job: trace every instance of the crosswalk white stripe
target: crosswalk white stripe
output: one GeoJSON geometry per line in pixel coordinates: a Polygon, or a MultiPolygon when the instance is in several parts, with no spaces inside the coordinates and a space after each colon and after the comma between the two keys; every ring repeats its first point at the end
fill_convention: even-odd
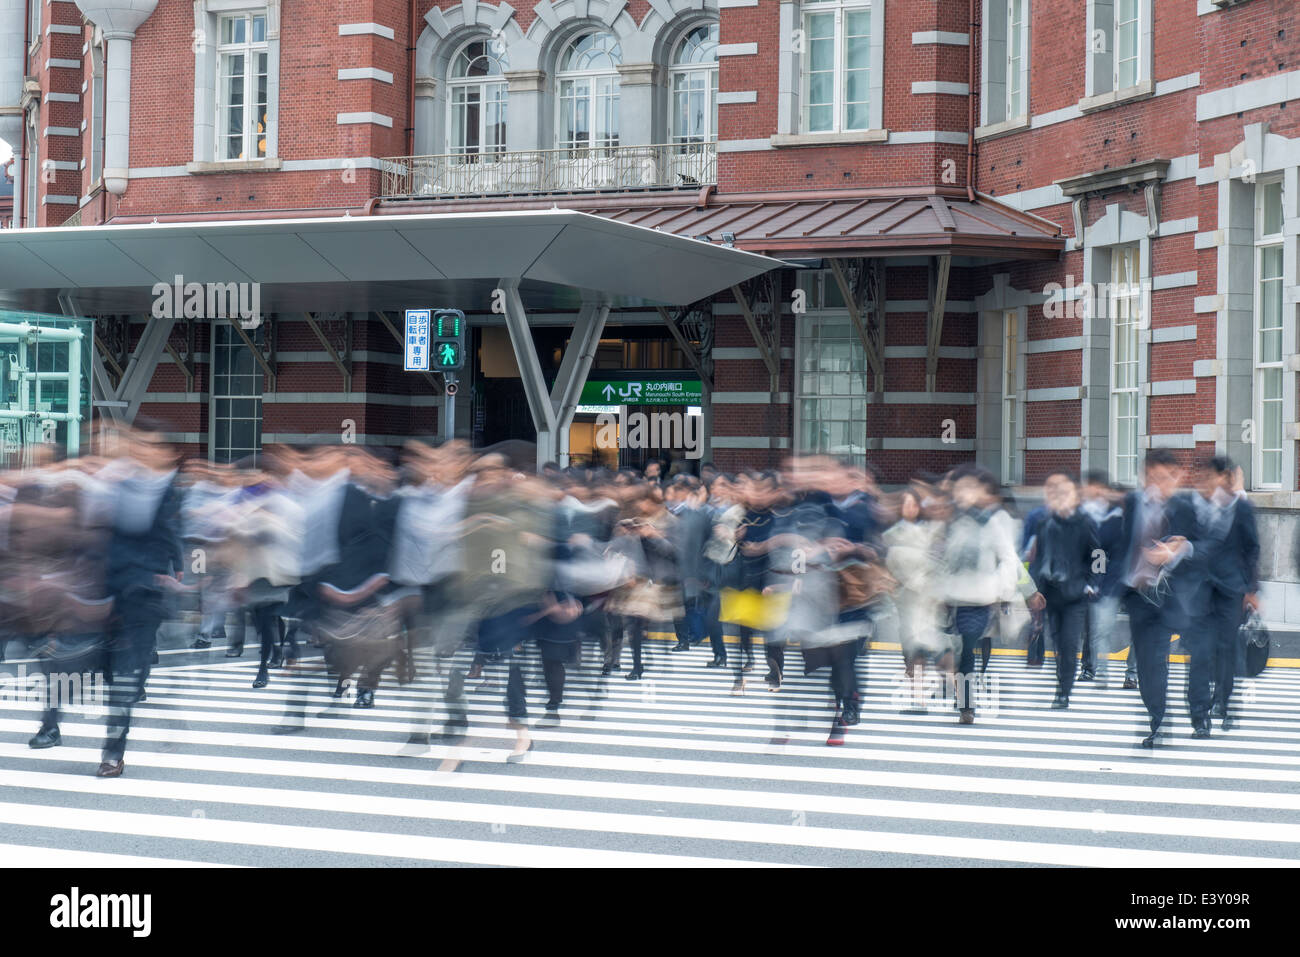
{"type": "MultiPolygon", "coordinates": [[[[149,788],[147,782],[130,782],[125,789],[141,796],[270,807],[357,813],[519,827],[590,831],[703,840],[864,851],[1079,866],[1204,866],[1212,862],[1220,866],[1287,866],[1285,859],[1058,844],[1046,848],[1033,842],[898,834],[835,827],[724,821],[716,818],[656,818],[644,815],[598,811],[575,811],[500,804],[486,805],[339,793],[325,795],[302,791],[208,784],[200,786],[171,784],[170,788],[149,788]]],[[[1277,825],[1242,825],[1211,836],[1266,841],[1260,830],[1277,825]]],[[[998,809],[976,809],[975,823],[1018,824],[1009,811],[994,815],[998,809]],[[979,811],[992,820],[979,820],[979,811]]],[[[1113,815],[1106,819],[1107,830],[1152,833],[1136,822],[1113,815]]],[[[65,785],[58,790],[71,790],[65,775],[33,775],[32,787],[65,785]]],[[[931,805],[942,820],[966,820],[953,815],[950,807],[931,805]]],[[[0,771],[0,783],[10,783],[16,775],[0,771]]],[[[1300,825],[1285,833],[1300,841],[1300,825]]],[[[1214,822],[1189,821],[1186,826],[1198,828],[1214,822]]],[[[8,805],[0,804],[0,821],[6,818],[8,805]]],[[[1054,816],[1063,821],[1070,816],[1059,812],[1054,816]]],[[[1096,830],[1101,823],[1094,819],[1090,829],[1096,830]]]]}
{"type": "MultiPolygon", "coordinates": [[[[432,786],[504,791],[538,790],[548,794],[599,797],[606,799],[699,803],[744,806],[757,795],[772,794],[772,807],[786,810],[797,807],[839,814],[837,802],[858,800],[789,792],[764,792],[646,783],[642,781],[605,782],[591,779],[546,778],[531,768],[527,779],[468,772],[437,774],[423,759],[444,757],[449,749],[429,750],[403,756],[417,758],[414,768],[140,751],[130,753],[133,766],[223,774],[254,775],[305,779],[342,780],[419,787],[432,786]]],[[[868,771],[853,782],[875,790],[934,791],[970,795],[1044,798],[1079,802],[1087,800],[1139,804],[1171,804],[1257,810],[1300,810],[1300,794],[1289,792],[1260,792],[1118,784],[1085,784],[1069,781],[988,778],[912,772],[868,771]]],[[[56,751],[30,751],[21,746],[0,744],[0,755],[36,761],[82,760],[88,766],[99,758],[97,750],[67,746],[56,751]]],[[[691,776],[748,779],[745,773],[724,773],[701,767],[691,776]]],[[[569,770],[595,770],[601,763],[564,764],[558,754],[549,765],[569,770]]],[[[796,784],[813,778],[790,778],[796,784]]]]}
{"type": "MultiPolygon", "coordinates": [[[[1117,725],[1069,718],[1006,721],[1000,713],[997,726],[956,727],[952,714],[926,716],[928,720],[908,721],[909,716],[894,714],[881,716],[889,728],[877,728],[875,715],[864,711],[863,724],[854,735],[870,737],[881,743],[911,746],[939,746],[961,740],[967,747],[1029,751],[1046,742],[1057,753],[1096,753],[1104,749],[1059,743],[1067,720],[1070,741],[1115,744],[1116,734],[1087,734],[1082,731],[1115,731],[1117,725]],[[934,734],[942,737],[926,741],[913,736],[934,734]]],[[[659,722],[659,730],[672,733],[769,736],[774,721],[792,734],[805,734],[811,741],[821,735],[799,731],[799,724],[826,725],[828,717],[825,709],[784,706],[777,712],[738,707],[734,714],[701,716],[708,730],[665,720],[664,712],[631,709],[603,699],[598,711],[589,711],[582,719],[582,727],[615,730],[644,730],[644,724],[609,721],[610,716],[659,722]]],[[[257,723],[282,716],[288,703],[227,698],[195,697],[189,692],[164,699],[151,694],[151,698],[133,712],[139,717],[171,721],[179,717],[198,723],[257,723]],[[229,707],[231,711],[201,711],[197,708],[229,707]],[[181,704],[193,707],[168,710],[181,704]]],[[[1253,712],[1245,727],[1238,726],[1231,735],[1218,737],[1221,746],[1230,741],[1230,750],[1222,753],[1226,759],[1251,763],[1300,764],[1300,755],[1296,755],[1295,737],[1300,725],[1292,725],[1274,735],[1258,733],[1253,712]],[[1252,751],[1286,753],[1282,756],[1256,755],[1252,751]],[[1278,737],[1282,741],[1254,740],[1260,737],[1278,737]]],[[[329,727],[356,730],[409,730],[412,722],[428,722],[441,705],[441,699],[425,698],[423,707],[381,703],[361,713],[338,708],[335,717],[306,719],[307,727],[329,727]],[[368,717],[352,719],[341,716],[346,713],[364,714],[368,717]],[[406,723],[386,719],[403,719],[406,723]]],[[[470,700],[468,713],[493,718],[500,715],[500,706],[479,701],[470,700]]],[[[1173,750],[1165,753],[1171,760],[1212,757],[1214,753],[1204,746],[1189,753],[1173,750]]],[[[324,694],[293,701],[320,708],[339,703],[324,694]]],[[[40,706],[35,703],[21,703],[15,709],[39,712],[40,706]]],[[[1128,721],[1121,726],[1126,731],[1135,726],[1128,721]]]]}
{"type": "Polygon", "coordinates": [[[564,867],[657,867],[752,866],[799,866],[747,860],[499,842],[486,842],[374,831],[237,821],[67,807],[38,807],[0,802],[0,823],[38,828],[99,832],[262,847],[274,847],[414,860],[489,865],[564,867]]]}
{"type": "Polygon", "coordinates": [[[71,849],[41,847],[11,844],[0,844],[0,859],[6,868],[165,868],[234,867],[238,865],[159,858],[71,849]]]}
{"type": "MultiPolygon", "coordinates": [[[[1279,851],[1300,843],[1300,823],[1237,819],[1226,808],[1262,813],[1300,809],[1294,789],[1300,752],[1291,742],[1300,722],[1289,683],[1267,675],[1254,684],[1243,727],[1229,735],[1145,753],[1131,748],[1139,700],[1079,689],[1068,712],[1042,712],[1053,683],[1021,668],[1000,687],[1003,705],[995,717],[963,729],[937,707],[926,717],[897,715],[881,661],[865,668],[863,725],[850,731],[850,746],[828,753],[816,728],[829,722],[824,677],[790,679],[781,694],[729,698],[731,675],[708,669],[672,671],[648,689],[614,677],[601,701],[588,700],[600,681],[580,671],[567,683],[565,728],[534,732],[537,745],[518,774],[435,773],[432,762],[449,756],[500,762],[515,735],[502,725],[500,676],[490,695],[468,695],[474,736],[465,746],[435,745],[405,768],[383,765],[401,754],[393,737],[444,716],[440,681],[427,672],[416,685],[385,687],[373,711],[336,708],[338,718],[307,718],[308,734],[291,738],[239,729],[276,725],[288,706],[313,709],[333,702],[323,671],[274,676],[268,691],[246,690],[254,662],[228,661],[213,665],[156,668],[148,701],[136,707],[131,740],[162,745],[167,751],[130,750],[127,764],[168,770],[183,780],[124,778],[107,782],[30,768],[31,763],[96,759],[92,747],[30,752],[19,743],[0,743],[0,754],[29,764],[0,771],[0,793],[41,803],[0,804],[0,821],[40,836],[42,828],[159,838],[174,843],[184,857],[186,840],[456,863],[488,863],[501,842],[438,838],[410,854],[409,836],[380,832],[379,851],[359,839],[376,834],[313,820],[319,813],[442,821],[461,827],[487,823],[558,831],[558,843],[590,844],[577,834],[642,834],[644,851],[606,851],[613,866],[635,866],[626,855],[729,866],[736,850],[769,861],[779,848],[1041,864],[1157,866],[1274,866],[1292,863],[1297,854],[1257,858],[1223,842],[1272,843],[1279,851]],[[175,816],[122,809],[170,800],[293,808],[302,812],[303,825],[220,822],[234,827],[217,835],[173,834],[175,816]],[[846,826],[823,827],[640,812],[636,802],[837,815],[846,826]],[[339,780],[416,785],[418,797],[373,797],[328,787],[339,780]],[[878,831],[872,819],[970,826],[971,834],[878,831]],[[303,789],[220,783],[212,775],[272,775],[309,784],[303,789]],[[90,788],[105,798],[105,808],[66,808],[44,796],[90,788]],[[803,784],[871,789],[869,796],[797,793],[803,784]],[[458,793],[509,793],[509,804],[470,803],[458,793]],[[1194,816],[1146,814],[1161,804],[1204,808],[1194,816]],[[1131,848],[1114,845],[1126,835],[1145,835],[1165,844],[1131,848]],[[1188,787],[1195,777],[1249,788],[1188,787]],[[245,826],[284,828],[265,842],[245,826]],[[230,757],[191,752],[195,747],[234,749],[230,757]],[[1093,844],[1072,844],[1069,833],[1093,832],[1093,844]],[[953,803],[916,799],[925,794],[954,794],[953,803]],[[751,790],[743,782],[761,782],[790,790],[751,790]],[[570,798],[565,807],[545,806],[546,796],[570,798]],[[25,807],[45,808],[44,820],[22,813],[25,807]],[[654,783],[668,776],[701,784],[654,783]],[[1138,783],[1096,782],[1099,774],[1138,783]],[[278,750],[296,761],[260,756],[278,750]],[[607,780],[608,774],[632,776],[634,782],[607,780]],[[731,850],[713,857],[714,841],[731,850]]],[[[0,732],[32,733],[34,706],[0,700],[0,732]]],[[[64,737],[100,739],[104,729],[88,717],[63,724],[64,737]]],[[[596,848],[551,847],[547,863],[589,860],[596,848]]],[[[520,843],[528,850],[503,863],[537,863],[540,844],[520,843]]],[[[1170,706],[1176,722],[1179,697],[1171,668],[1170,706]]],[[[795,851],[774,859],[802,859],[795,851]]]]}
{"type": "MultiPolygon", "coordinates": [[[[894,751],[857,746],[837,752],[835,758],[857,762],[883,762],[1011,769],[1026,771],[1063,771],[1096,774],[1097,760],[976,754],[966,750],[951,752],[894,751]]],[[[253,748],[344,753],[385,753],[382,748],[393,746],[346,738],[289,738],[258,734],[144,727],[133,727],[131,733],[137,740],[165,741],[175,744],[217,745],[253,748]]],[[[1115,749],[1115,756],[1128,755],[1130,762],[1112,773],[1163,778],[1207,778],[1292,783],[1300,782],[1300,770],[1209,765],[1177,765],[1163,759],[1167,751],[1137,752],[1131,747],[1115,749]]],[[[729,740],[718,741],[631,734],[569,733],[562,730],[536,732],[537,741],[683,751],[729,752],[733,754],[771,755],[774,745],[729,740]]],[[[824,747],[791,743],[776,754],[826,758],[824,747]]],[[[63,736],[101,737],[104,731],[101,725],[63,724],[63,736]]],[[[31,731],[31,724],[0,718],[0,731],[31,731]]],[[[487,727],[478,736],[511,739],[514,733],[503,728],[487,727]]],[[[670,759],[636,759],[641,770],[670,759]]]]}
{"type": "MultiPolygon", "coordinates": [[[[857,844],[856,832],[818,825],[815,838],[807,839],[801,826],[730,822],[716,819],[650,817],[642,814],[547,809],[543,807],[459,802],[228,784],[125,779],[112,783],[111,794],[207,804],[228,804],[336,812],[546,828],[591,830],[689,838],[871,850],[877,848],[857,844]]],[[[1045,828],[1114,833],[1132,833],[1182,837],[1191,832],[1203,838],[1300,844],[1300,824],[1112,813],[1101,815],[1091,812],[841,797],[820,804],[835,814],[995,825],[1017,828],[1045,828]]],[[[84,785],[64,774],[0,769],[0,786],[80,793],[84,785]]],[[[774,809],[811,811],[801,796],[787,794],[774,809]]],[[[736,807],[744,792],[727,790],[714,798],[736,807]]],[[[745,806],[773,808],[771,801],[761,802],[743,801],[745,806]]]]}
{"type": "MultiPolygon", "coordinates": [[[[1133,759],[1132,743],[1116,743],[1114,735],[1081,734],[1071,730],[1071,739],[1080,744],[1060,744],[1060,724],[1051,732],[1014,733],[992,729],[969,729],[956,726],[949,736],[926,736],[941,731],[933,726],[914,728],[902,726],[879,731],[867,725],[854,729],[854,740],[877,746],[896,746],[902,749],[959,747],[968,755],[981,751],[1038,754],[1046,744],[1058,756],[1133,759]],[[1003,740],[1013,734],[1018,738],[1032,737],[1037,740],[1003,740]],[[967,730],[981,730],[985,733],[967,736],[967,730]]],[[[1165,749],[1159,756],[1160,761],[1214,762],[1232,767],[1242,764],[1300,766],[1294,743],[1257,742],[1221,736],[1213,746],[1188,741],[1186,746],[1165,749]],[[1265,749],[1275,753],[1253,754],[1251,749],[1265,749]]],[[[774,729],[736,723],[724,726],[693,727],[673,724],[658,724],[654,730],[660,734],[677,734],[684,738],[657,738],[690,749],[731,750],[736,741],[717,742],[716,737],[766,739],[774,737],[774,729]],[[684,745],[686,738],[702,739],[684,745]]],[[[593,739],[602,744],[629,745],[641,740],[633,733],[646,730],[644,723],[610,720],[613,710],[579,722],[580,731],[573,733],[553,729],[538,733],[545,740],[574,742],[593,739]]],[[[264,706],[265,713],[220,712],[189,710],[170,712],[141,705],[135,709],[133,720],[181,721],[187,725],[240,724],[266,726],[279,716],[281,708],[264,706]]],[[[403,711],[375,709],[374,718],[305,718],[304,728],[343,731],[406,732],[430,719],[415,712],[406,713],[406,720],[384,720],[388,716],[402,718],[403,711]]],[[[815,747],[824,737],[824,732],[804,730],[790,720],[776,734],[794,746],[815,747]]],[[[471,709],[471,714],[492,723],[482,731],[490,736],[513,737],[513,733],[498,731],[499,710],[471,709]]],[[[912,750],[892,752],[893,761],[911,761],[912,750]]],[[[760,753],[787,753],[770,742],[760,753]]],[[[650,721],[657,716],[647,712],[638,714],[650,721]]]]}

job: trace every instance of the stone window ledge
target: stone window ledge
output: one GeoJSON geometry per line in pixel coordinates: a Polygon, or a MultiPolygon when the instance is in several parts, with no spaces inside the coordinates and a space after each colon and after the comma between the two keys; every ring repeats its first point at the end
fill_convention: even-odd
{"type": "Polygon", "coordinates": [[[1031,128],[1029,116],[1023,115],[1011,119],[988,125],[977,127],[974,133],[976,140],[991,139],[1010,134],[1025,131],[1031,128]]]}
{"type": "Polygon", "coordinates": [[[1154,80],[1148,79],[1136,85],[1117,91],[1112,91],[1083,98],[1079,100],[1077,105],[1081,112],[1086,114],[1149,98],[1154,95],[1154,80]]]}
{"type": "Polygon", "coordinates": [[[265,159],[241,161],[203,162],[188,162],[185,167],[188,174],[216,174],[238,172],[279,171],[282,167],[282,160],[278,157],[265,159]]]}
{"type": "Polygon", "coordinates": [[[773,134],[770,139],[772,147],[777,148],[873,143],[887,143],[890,131],[881,129],[849,132],[794,134],[773,134]]]}

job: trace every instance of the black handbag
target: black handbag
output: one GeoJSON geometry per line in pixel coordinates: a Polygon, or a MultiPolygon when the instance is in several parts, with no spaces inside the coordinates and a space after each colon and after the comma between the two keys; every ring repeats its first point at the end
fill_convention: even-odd
{"type": "Polygon", "coordinates": [[[1247,677],[1256,677],[1264,671],[1270,653],[1271,641],[1269,632],[1257,612],[1251,612],[1239,630],[1239,635],[1245,650],[1245,672],[1247,677]]]}

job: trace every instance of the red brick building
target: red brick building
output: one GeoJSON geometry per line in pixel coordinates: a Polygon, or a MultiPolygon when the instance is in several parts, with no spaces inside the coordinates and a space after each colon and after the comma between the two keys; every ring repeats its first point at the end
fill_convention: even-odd
{"type": "MultiPolygon", "coordinates": [[[[1039,481],[1049,467],[1100,468],[1131,483],[1146,447],[1232,454],[1246,468],[1248,485],[1281,521],[1297,492],[1296,236],[1300,229],[1300,8],[1291,0],[550,0],[537,3],[247,0],[2,2],[27,8],[21,84],[0,80],[0,120],[21,112],[19,217],[31,226],[418,214],[558,207],[768,255],[790,265],[686,307],[612,309],[595,366],[613,379],[656,369],[702,380],[710,460],[724,467],[769,464],[789,449],[821,449],[872,460],[890,480],[977,457],[1013,486],[1039,481]],[[130,60],[127,123],[105,101],[116,61],[130,60]],[[139,20],[132,32],[114,9],[131,7],[139,20]]],[[[252,346],[204,324],[174,328],[142,408],[175,423],[176,438],[203,452],[245,447],[215,440],[216,420],[235,421],[214,391],[213,361],[238,363],[261,407],[238,428],[257,443],[323,436],[349,418],[363,441],[391,444],[437,428],[437,384],[402,371],[396,336],[372,312],[275,316],[252,346]]],[[[502,320],[487,298],[458,303],[471,317],[477,359],[456,431],[485,440],[529,433],[526,405],[504,355],[502,320]]],[[[147,327],[146,316],[98,316],[109,379],[124,369],[147,327]]],[[[545,373],[554,372],[577,306],[529,316],[545,373]]]]}

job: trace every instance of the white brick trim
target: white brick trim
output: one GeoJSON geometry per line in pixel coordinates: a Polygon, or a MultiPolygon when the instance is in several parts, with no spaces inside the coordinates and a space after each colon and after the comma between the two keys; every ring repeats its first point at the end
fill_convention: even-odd
{"type": "Polygon", "coordinates": [[[392,128],[393,124],[393,118],[371,111],[364,112],[338,113],[336,121],[338,125],[348,125],[371,124],[392,128]]]}
{"type": "Polygon", "coordinates": [[[375,35],[391,40],[396,37],[393,29],[377,23],[368,22],[361,23],[340,24],[338,30],[340,36],[375,35]]]}
{"type": "Polygon", "coordinates": [[[968,96],[970,92],[969,85],[965,83],[936,81],[913,81],[911,88],[912,95],[931,95],[940,94],[964,96],[968,96]]]}
{"type": "Polygon", "coordinates": [[[1152,290],[1157,291],[1194,286],[1198,284],[1197,271],[1159,275],[1152,278],[1152,290]]]}
{"type": "Polygon", "coordinates": [[[1198,327],[1194,325],[1183,325],[1179,326],[1151,328],[1151,342],[1160,343],[1184,341],[1194,341],[1198,334],[1198,327]]]}
{"type": "Polygon", "coordinates": [[[393,74],[386,71],[371,67],[356,68],[338,69],[337,80],[374,80],[389,84],[393,83],[393,74]]]}
{"type": "Polygon", "coordinates": [[[1193,395],[1197,392],[1195,379],[1186,379],[1182,380],[1163,380],[1147,383],[1148,394],[1152,396],[1193,395]]]}
{"type": "Polygon", "coordinates": [[[919,45],[933,44],[959,46],[969,46],[970,42],[969,34],[964,33],[940,31],[920,31],[912,33],[912,45],[919,45]]]}
{"type": "Polygon", "coordinates": [[[735,91],[719,92],[716,97],[716,102],[721,105],[756,103],[757,99],[757,91],[735,91]]]}
{"type": "Polygon", "coordinates": [[[1082,446],[1082,437],[1062,436],[1058,437],[1026,437],[1025,446],[1026,451],[1067,450],[1080,450],[1082,446]]]}
{"type": "Polygon", "coordinates": [[[747,42],[745,43],[737,43],[719,44],[716,53],[718,57],[756,55],[758,52],[758,44],[755,42],[747,42]]]}
{"type": "Polygon", "coordinates": [[[1073,401],[1083,397],[1084,391],[1082,387],[1076,386],[1026,389],[1025,398],[1027,402],[1073,401]]]}

